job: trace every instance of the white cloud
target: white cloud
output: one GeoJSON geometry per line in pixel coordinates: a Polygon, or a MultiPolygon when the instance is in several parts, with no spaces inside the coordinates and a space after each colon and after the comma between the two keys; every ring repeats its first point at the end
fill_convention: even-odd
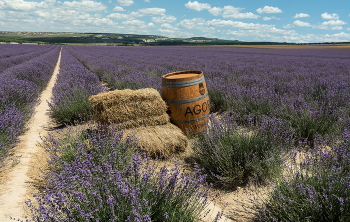
{"type": "Polygon", "coordinates": [[[236,35],[236,36],[241,34],[245,36],[254,36],[263,35],[267,32],[271,34],[268,35],[272,38],[274,34],[282,35],[280,33],[292,33],[296,32],[294,30],[288,31],[280,29],[276,29],[274,25],[259,24],[251,23],[246,23],[239,21],[228,20],[218,19],[209,20],[207,21],[202,18],[195,18],[193,19],[185,19],[176,25],[180,28],[191,29],[195,29],[199,30],[206,35],[211,36],[213,35],[209,33],[219,33],[223,35],[226,33],[229,35],[236,35]],[[228,26],[228,29],[224,28],[228,26]]]}
{"type": "Polygon", "coordinates": [[[144,0],[144,2],[146,2],[150,3],[150,0],[144,0]]]}
{"type": "Polygon", "coordinates": [[[167,37],[181,38],[179,37],[186,38],[187,38],[195,36],[196,35],[190,32],[181,31],[172,29],[161,29],[163,28],[156,30],[158,31],[164,35],[169,36],[167,37]]]}
{"type": "Polygon", "coordinates": [[[116,6],[113,10],[114,11],[125,11],[125,9],[124,8],[120,6],[116,6]]]}
{"type": "Polygon", "coordinates": [[[118,3],[123,6],[130,6],[135,3],[134,2],[133,0],[117,0],[118,3]]]}
{"type": "Polygon", "coordinates": [[[222,15],[223,18],[228,18],[245,19],[256,19],[260,16],[254,14],[250,12],[244,13],[240,12],[245,8],[240,8],[232,6],[224,6],[223,8],[215,7],[211,8],[209,11],[212,15],[217,16],[222,15]]]}
{"type": "Polygon", "coordinates": [[[176,17],[168,15],[163,15],[165,16],[157,17],[152,17],[152,21],[158,23],[171,23],[176,21],[177,20],[176,17]]]}
{"type": "MultiPolygon", "coordinates": [[[[64,26],[65,28],[63,29],[67,29],[67,27],[71,27],[72,30],[86,31],[91,30],[90,26],[97,27],[103,29],[107,27],[113,27],[117,25],[118,23],[112,21],[111,19],[107,18],[102,18],[98,15],[91,15],[88,13],[83,12],[75,10],[69,10],[55,9],[55,10],[51,12],[51,19],[49,23],[51,24],[50,26],[54,25],[56,29],[57,28],[64,26]]],[[[33,25],[31,26],[37,26],[35,25],[37,24],[33,25]]],[[[48,23],[47,21],[46,19],[46,23],[48,23]]]]}
{"type": "Polygon", "coordinates": [[[222,14],[223,10],[223,8],[217,7],[213,7],[208,10],[210,14],[215,15],[213,16],[218,16],[222,14]]]}
{"type": "Polygon", "coordinates": [[[330,19],[328,20],[333,19],[339,19],[339,15],[335,13],[331,14],[324,12],[326,13],[321,14],[321,18],[324,19],[330,19]]]}
{"type": "Polygon", "coordinates": [[[246,29],[250,29],[254,30],[264,28],[264,29],[274,27],[273,25],[260,24],[250,23],[245,23],[240,21],[224,20],[218,19],[214,19],[209,21],[208,20],[205,24],[210,26],[221,27],[226,26],[230,26],[234,28],[246,29]]]}
{"type": "Polygon", "coordinates": [[[312,27],[316,29],[331,30],[341,30],[343,29],[342,26],[331,26],[323,25],[320,25],[312,27]]]}
{"type": "Polygon", "coordinates": [[[199,28],[205,24],[205,20],[202,18],[194,18],[192,19],[185,19],[181,21],[180,21],[178,25],[181,27],[185,28],[186,29],[195,29],[199,28]]]}
{"type": "Polygon", "coordinates": [[[0,2],[0,9],[2,9],[12,11],[26,12],[31,11],[43,9],[47,9],[49,6],[51,2],[29,2],[21,0],[4,0],[0,2]]]}
{"type": "Polygon", "coordinates": [[[141,17],[145,15],[143,15],[139,12],[132,12],[128,14],[130,15],[128,16],[133,17],[141,17]]]}
{"type": "Polygon", "coordinates": [[[230,26],[234,26],[235,22],[231,20],[224,20],[218,19],[214,19],[209,21],[208,20],[207,25],[219,27],[230,26]]]}
{"type": "Polygon", "coordinates": [[[34,13],[38,16],[42,18],[44,18],[49,19],[51,16],[51,12],[49,11],[35,11],[34,13]]]}
{"type": "Polygon", "coordinates": [[[96,26],[113,26],[117,24],[115,23],[111,20],[107,18],[89,18],[86,22],[91,25],[96,26]]]}
{"type": "Polygon", "coordinates": [[[324,25],[335,26],[339,25],[343,25],[347,24],[347,23],[341,20],[331,20],[321,23],[324,25]]]}
{"type": "Polygon", "coordinates": [[[151,22],[146,25],[151,28],[156,27],[154,24],[154,23],[151,22]]]}
{"type": "Polygon", "coordinates": [[[161,25],[161,28],[169,29],[170,31],[170,29],[175,30],[180,30],[180,29],[168,23],[165,23],[161,25]]]}
{"type": "Polygon", "coordinates": [[[293,22],[293,25],[301,27],[311,27],[311,24],[307,22],[299,21],[301,20],[297,20],[293,22]]]}
{"type": "Polygon", "coordinates": [[[119,20],[125,20],[133,18],[129,15],[120,13],[113,13],[111,14],[106,17],[111,18],[119,20]]]}
{"type": "Polygon", "coordinates": [[[225,34],[230,35],[232,35],[239,38],[249,37],[253,38],[252,41],[288,41],[285,39],[289,38],[294,37],[298,35],[294,30],[289,30],[277,29],[276,27],[272,26],[257,26],[257,28],[256,29],[246,30],[231,30],[225,31],[225,34]]]}
{"type": "Polygon", "coordinates": [[[122,22],[123,25],[131,26],[144,27],[146,26],[145,22],[140,20],[137,20],[133,19],[135,20],[130,20],[122,22]]]}
{"type": "Polygon", "coordinates": [[[145,9],[140,9],[137,11],[141,13],[141,15],[148,16],[160,15],[164,15],[166,13],[166,9],[160,8],[143,8],[145,9]]]}
{"type": "Polygon", "coordinates": [[[259,17],[259,16],[254,14],[250,12],[242,13],[241,11],[245,8],[240,8],[232,6],[225,6],[222,8],[218,7],[214,7],[209,9],[209,13],[215,16],[221,16],[225,18],[229,18],[246,19],[255,19],[259,17]]]}
{"type": "Polygon", "coordinates": [[[282,10],[277,7],[268,6],[264,6],[264,8],[258,8],[256,11],[261,14],[266,13],[282,13],[282,10]]]}
{"type": "Polygon", "coordinates": [[[344,29],[342,27],[342,25],[348,24],[347,23],[341,20],[331,20],[324,22],[322,24],[312,27],[317,29],[332,30],[340,30],[344,29]]]}
{"type": "Polygon", "coordinates": [[[100,20],[101,18],[94,17],[87,13],[80,12],[76,10],[67,10],[62,12],[64,12],[64,14],[56,14],[52,15],[52,19],[55,23],[62,24],[60,23],[67,24],[71,24],[75,26],[82,26],[90,24],[97,24],[98,22],[101,23],[105,22],[106,23],[110,23],[112,22],[110,19],[100,20]],[[96,22],[93,21],[96,20],[96,22]]]}
{"type": "Polygon", "coordinates": [[[67,1],[63,2],[62,6],[65,8],[75,9],[81,11],[102,11],[106,9],[106,6],[99,2],[97,2],[89,0],[84,0],[82,1],[75,1],[69,2],[67,1]]]}
{"type": "Polygon", "coordinates": [[[268,17],[264,16],[266,17],[261,18],[266,21],[273,20],[273,19],[275,20],[279,20],[281,19],[274,16],[270,17],[268,17]]]}
{"type": "Polygon", "coordinates": [[[296,13],[296,15],[292,18],[303,18],[310,17],[310,15],[309,14],[301,13],[296,13]]]}
{"type": "Polygon", "coordinates": [[[290,29],[290,28],[294,28],[295,26],[291,24],[286,24],[288,25],[284,25],[283,28],[290,29]]]}
{"type": "Polygon", "coordinates": [[[350,37],[350,33],[347,33],[341,32],[336,34],[330,35],[337,38],[343,38],[345,39],[340,41],[349,41],[350,37]]]}
{"type": "Polygon", "coordinates": [[[201,18],[195,18],[191,19],[185,19],[181,21],[176,25],[181,28],[181,27],[187,29],[195,29],[200,31],[204,33],[211,33],[216,32],[215,28],[209,26],[205,19],[201,18]]]}
{"type": "Polygon", "coordinates": [[[333,35],[328,34],[320,35],[322,34],[316,35],[318,34],[313,34],[299,35],[299,38],[300,42],[348,42],[350,38],[350,34],[349,33],[339,32],[341,33],[331,34],[333,35]]]}
{"type": "Polygon", "coordinates": [[[200,3],[197,1],[191,2],[193,1],[189,1],[189,2],[185,4],[185,8],[186,7],[192,10],[197,11],[207,10],[211,9],[211,8],[210,4],[204,3],[200,3]]]}

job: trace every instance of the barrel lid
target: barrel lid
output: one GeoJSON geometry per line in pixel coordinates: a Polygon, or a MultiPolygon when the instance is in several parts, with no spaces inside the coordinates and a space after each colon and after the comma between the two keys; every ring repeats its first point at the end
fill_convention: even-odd
{"type": "Polygon", "coordinates": [[[166,76],[167,79],[178,79],[191,77],[199,75],[195,73],[187,73],[185,74],[175,74],[166,76]]]}
{"type": "Polygon", "coordinates": [[[202,73],[201,71],[193,70],[190,70],[186,71],[182,71],[170,73],[163,75],[163,79],[174,79],[172,80],[181,79],[187,79],[193,77],[195,77],[202,73]]]}

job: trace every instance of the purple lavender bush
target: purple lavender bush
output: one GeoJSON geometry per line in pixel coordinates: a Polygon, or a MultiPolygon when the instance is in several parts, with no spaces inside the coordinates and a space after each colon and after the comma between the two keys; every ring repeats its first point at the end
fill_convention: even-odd
{"type": "Polygon", "coordinates": [[[0,47],[1,51],[0,56],[0,73],[9,68],[13,66],[15,66],[33,59],[35,59],[40,56],[49,52],[58,46],[46,45],[35,46],[31,45],[16,46],[6,45],[1,45],[0,47]]]}
{"type": "Polygon", "coordinates": [[[88,100],[89,96],[105,91],[96,75],[88,70],[68,52],[65,46],[62,50],[62,54],[60,71],[55,85],[53,89],[53,93],[52,100],[49,104],[52,116],[60,123],[73,123],[77,121],[89,120],[92,116],[92,107],[88,100]]]}
{"type": "Polygon", "coordinates": [[[314,149],[309,157],[302,161],[300,169],[291,173],[277,182],[276,186],[268,198],[263,199],[263,204],[260,208],[260,212],[258,216],[259,221],[348,221],[350,217],[350,133],[346,130],[343,134],[341,142],[330,149],[314,149]]]}
{"type": "Polygon", "coordinates": [[[227,116],[223,116],[219,118],[212,116],[210,118],[210,127],[204,132],[199,134],[197,142],[193,148],[194,152],[194,160],[204,171],[208,176],[208,182],[219,188],[234,190],[239,186],[243,186],[251,182],[259,184],[263,184],[273,179],[279,175],[282,162],[281,156],[282,146],[286,149],[289,144],[286,143],[289,133],[281,131],[282,122],[278,120],[273,121],[266,119],[260,128],[252,130],[248,128],[239,128],[234,118],[227,116]],[[275,123],[280,123],[279,126],[275,123]]]}
{"type": "MultiPolygon", "coordinates": [[[[16,143],[17,137],[24,132],[26,123],[29,119],[34,109],[35,104],[38,102],[38,97],[40,93],[46,86],[52,74],[58,58],[60,47],[57,46],[53,47],[47,48],[44,54],[41,50],[35,58],[26,57],[30,60],[8,68],[0,74],[0,153],[0,162],[5,155],[7,150],[16,143]]],[[[38,49],[42,49],[40,46],[38,49]]]]}
{"type": "Polygon", "coordinates": [[[23,129],[25,125],[25,115],[15,107],[13,106],[8,106],[8,107],[1,109],[0,110],[0,167],[2,163],[2,159],[6,156],[6,152],[16,140],[19,135],[21,134],[23,129]]]}
{"type": "Polygon", "coordinates": [[[37,221],[138,221],[196,221],[209,202],[208,197],[208,190],[202,186],[205,178],[198,169],[195,173],[187,173],[182,171],[176,163],[173,167],[165,165],[160,168],[146,156],[135,152],[133,139],[129,138],[120,143],[123,132],[100,126],[96,128],[91,126],[88,130],[81,132],[75,130],[64,133],[59,137],[52,136],[46,140],[46,148],[52,154],[51,171],[46,191],[36,197],[37,204],[33,201],[27,202],[32,211],[32,220],[37,221]]]}

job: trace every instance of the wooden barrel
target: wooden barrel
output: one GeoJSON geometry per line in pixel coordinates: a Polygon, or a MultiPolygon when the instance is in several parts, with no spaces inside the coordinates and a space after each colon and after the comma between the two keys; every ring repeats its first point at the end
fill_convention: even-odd
{"type": "Polygon", "coordinates": [[[168,113],[170,117],[170,121],[181,129],[186,134],[194,134],[202,131],[208,126],[208,116],[210,112],[210,102],[203,72],[195,70],[187,70],[185,71],[180,71],[166,74],[162,76],[162,97],[168,105],[168,113]]]}

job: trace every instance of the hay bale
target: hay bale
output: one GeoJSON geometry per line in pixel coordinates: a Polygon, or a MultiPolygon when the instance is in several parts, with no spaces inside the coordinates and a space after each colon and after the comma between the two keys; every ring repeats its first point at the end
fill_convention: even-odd
{"type": "Polygon", "coordinates": [[[170,119],[169,115],[165,113],[166,114],[155,116],[151,116],[142,118],[132,119],[116,124],[117,127],[121,129],[125,129],[141,127],[161,125],[167,124],[170,120],[170,119]]]}
{"type": "Polygon", "coordinates": [[[128,128],[133,127],[165,124],[170,121],[166,113],[167,109],[167,106],[157,90],[150,88],[134,90],[127,89],[123,90],[117,90],[92,96],[91,96],[89,100],[92,106],[94,113],[94,120],[103,124],[114,123],[122,123],[128,128]]]}
{"type": "Polygon", "coordinates": [[[185,151],[189,143],[188,139],[178,127],[170,123],[169,124],[154,126],[140,127],[133,129],[129,129],[124,131],[124,137],[131,136],[135,136],[137,141],[137,148],[144,151],[153,158],[158,157],[165,158],[169,157],[174,154],[180,153],[185,151]]]}

